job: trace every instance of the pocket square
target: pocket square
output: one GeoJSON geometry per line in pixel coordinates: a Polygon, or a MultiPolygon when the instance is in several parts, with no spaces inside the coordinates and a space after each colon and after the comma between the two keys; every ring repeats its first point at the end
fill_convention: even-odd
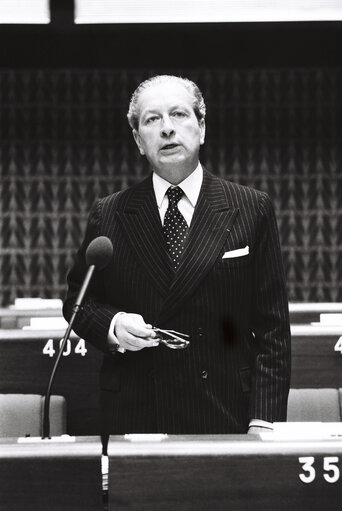
{"type": "Polygon", "coordinates": [[[248,245],[243,248],[233,250],[225,252],[222,258],[223,259],[230,258],[234,258],[248,255],[249,253],[249,247],[248,245]]]}

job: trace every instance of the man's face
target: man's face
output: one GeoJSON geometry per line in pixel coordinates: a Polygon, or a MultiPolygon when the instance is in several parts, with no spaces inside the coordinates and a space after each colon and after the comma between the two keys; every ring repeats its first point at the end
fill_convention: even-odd
{"type": "Polygon", "coordinates": [[[193,109],[193,97],[182,84],[170,82],[153,85],[141,93],[138,103],[139,119],[139,126],[137,130],[133,130],[133,134],[141,154],[146,156],[154,171],[171,182],[174,175],[185,178],[197,167],[200,144],[204,144],[205,130],[204,120],[198,121],[193,109]]]}

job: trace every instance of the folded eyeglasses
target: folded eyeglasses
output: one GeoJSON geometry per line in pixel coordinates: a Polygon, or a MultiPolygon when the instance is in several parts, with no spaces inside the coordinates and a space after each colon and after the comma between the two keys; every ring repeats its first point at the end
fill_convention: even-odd
{"type": "Polygon", "coordinates": [[[171,349],[183,349],[189,346],[190,342],[189,340],[189,335],[172,330],[161,329],[153,326],[153,330],[156,332],[158,341],[163,344],[167,347],[171,349]]]}

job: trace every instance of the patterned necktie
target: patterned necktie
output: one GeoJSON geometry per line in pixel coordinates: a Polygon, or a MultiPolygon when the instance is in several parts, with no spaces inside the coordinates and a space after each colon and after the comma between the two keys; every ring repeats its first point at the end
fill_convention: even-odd
{"type": "Polygon", "coordinates": [[[172,259],[174,269],[177,270],[182,252],[184,248],[186,239],[188,234],[188,227],[186,222],[177,205],[184,193],[182,189],[178,187],[169,187],[166,193],[169,201],[168,208],[165,215],[163,228],[169,252],[172,259]]]}

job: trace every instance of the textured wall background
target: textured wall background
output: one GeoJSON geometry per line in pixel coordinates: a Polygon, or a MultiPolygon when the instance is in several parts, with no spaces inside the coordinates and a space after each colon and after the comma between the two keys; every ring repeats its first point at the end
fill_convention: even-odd
{"type": "MultiPolygon", "coordinates": [[[[1,305],[7,305],[22,296],[63,297],[67,270],[71,266],[75,250],[81,242],[89,209],[95,198],[126,187],[143,178],[150,171],[135,148],[125,117],[130,94],[141,80],[155,73],[151,71],[93,70],[0,70],[1,143],[0,238],[0,275],[1,305]]],[[[202,162],[214,173],[268,192],[272,197],[276,210],[291,301],[342,301],[342,178],[341,157],[342,69],[302,69],[235,70],[211,69],[183,73],[200,84],[208,106],[207,140],[202,153],[202,162]]],[[[167,70],[182,75],[182,70],[167,70]]]]}

